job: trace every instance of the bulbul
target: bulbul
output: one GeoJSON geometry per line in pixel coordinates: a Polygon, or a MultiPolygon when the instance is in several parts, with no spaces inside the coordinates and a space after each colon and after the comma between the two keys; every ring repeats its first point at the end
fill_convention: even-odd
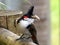
{"type": "MultiPolygon", "coordinates": [[[[16,27],[20,29],[18,30],[22,30],[19,32],[24,33],[24,31],[27,31],[24,29],[27,29],[32,36],[31,37],[32,41],[36,44],[39,45],[38,41],[36,35],[37,37],[37,32],[34,25],[33,24],[35,20],[36,19],[40,20],[40,19],[37,15],[33,15],[34,6],[31,6],[27,13],[22,16],[21,18],[17,19],[17,24],[18,26],[16,27]]],[[[17,39],[18,41],[21,37],[18,39],[17,39]]],[[[22,36],[23,36],[23,35],[22,34],[22,36]]]]}

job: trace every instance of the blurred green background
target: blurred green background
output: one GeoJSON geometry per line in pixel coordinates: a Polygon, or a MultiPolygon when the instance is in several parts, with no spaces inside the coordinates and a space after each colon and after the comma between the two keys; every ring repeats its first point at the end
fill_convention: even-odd
{"type": "Polygon", "coordinates": [[[50,0],[50,4],[51,12],[51,44],[54,45],[59,45],[59,0],[50,0]]]}

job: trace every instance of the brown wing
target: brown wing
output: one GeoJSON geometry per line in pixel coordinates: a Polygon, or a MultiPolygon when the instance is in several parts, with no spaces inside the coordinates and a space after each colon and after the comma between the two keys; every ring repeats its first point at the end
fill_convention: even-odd
{"type": "Polygon", "coordinates": [[[32,36],[31,39],[32,39],[34,43],[39,44],[36,36],[37,36],[37,32],[34,25],[32,23],[28,29],[32,36]]]}
{"type": "Polygon", "coordinates": [[[37,32],[35,26],[32,24],[31,24],[28,29],[31,34],[37,35],[37,32]]]}

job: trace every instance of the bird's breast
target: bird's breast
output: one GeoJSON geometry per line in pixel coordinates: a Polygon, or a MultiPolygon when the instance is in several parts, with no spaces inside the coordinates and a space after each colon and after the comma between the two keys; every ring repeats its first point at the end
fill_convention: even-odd
{"type": "Polygon", "coordinates": [[[20,21],[19,25],[23,28],[26,28],[29,24],[29,22],[27,21],[20,21]]]}

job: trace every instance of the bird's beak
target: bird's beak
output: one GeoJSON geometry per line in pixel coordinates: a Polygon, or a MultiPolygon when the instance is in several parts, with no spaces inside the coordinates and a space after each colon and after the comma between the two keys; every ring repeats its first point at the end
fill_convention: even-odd
{"type": "Polygon", "coordinates": [[[32,18],[39,20],[41,19],[36,15],[33,15],[32,18]]]}

